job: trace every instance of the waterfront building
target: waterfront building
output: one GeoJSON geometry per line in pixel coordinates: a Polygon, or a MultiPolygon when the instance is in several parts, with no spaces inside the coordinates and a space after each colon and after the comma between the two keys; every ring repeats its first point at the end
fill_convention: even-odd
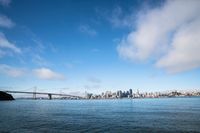
{"type": "Polygon", "coordinates": [[[118,91],[117,92],[117,98],[122,98],[122,94],[123,95],[121,90],[120,90],[118,91]]]}
{"type": "Polygon", "coordinates": [[[129,89],[129,93],[131,97],[133,93],[132,94],[132,89],[129,89]]]}

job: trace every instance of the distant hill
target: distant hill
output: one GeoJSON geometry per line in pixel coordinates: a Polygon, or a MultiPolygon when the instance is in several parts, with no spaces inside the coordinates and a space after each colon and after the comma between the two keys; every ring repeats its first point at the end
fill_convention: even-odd
{"type": "Polygon", "coordinates": [[[0,100],[15,100],[12,95],[9,94],[5,92],[1,91],[0,92],[0,100]]]}

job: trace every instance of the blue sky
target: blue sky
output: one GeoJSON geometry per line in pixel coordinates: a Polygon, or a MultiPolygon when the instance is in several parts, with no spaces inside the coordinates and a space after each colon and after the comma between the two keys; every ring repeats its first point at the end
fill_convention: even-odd
{"type": "Polygon", "coordinates": [[[39,91],[61,92],[72,93],[89,92],[100,93],[107,90],[126,90],[130,88],[145,91],[162,91],[176,89],[187,89],[191,90],[200,88],[200,58],[199,54],[200,46],[200,17],[198,13],[200,10],[200,2],[195,0],[189,1],[184,0],[174,1],[160,1],[148,0],[141,1],[123,0],[111,0],[107,1],[95,0],[58,0],[45,0],[41,1],[37,0],[0,0],[0,84],[2,89],[7,88],[15,90],[30,90],[36,85],[39,91]]]}

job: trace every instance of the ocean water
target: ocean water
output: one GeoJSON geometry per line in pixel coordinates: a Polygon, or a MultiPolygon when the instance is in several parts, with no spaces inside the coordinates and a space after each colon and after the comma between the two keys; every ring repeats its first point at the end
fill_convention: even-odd
{"type": "Polygon", "coordinates": [[[200,100],[199,96],[194,98],[171,98],[149,99],[137,99],[103,100],[26,100],[4,101],[0,101],[0,133],[63,133],[70,132],[74,133],[79,132],[101,132],[126,133],[130,132],[133,133],[142,132],[153,133],[162,132],[166,133],[193,132],[200,132],[200,100]]]}

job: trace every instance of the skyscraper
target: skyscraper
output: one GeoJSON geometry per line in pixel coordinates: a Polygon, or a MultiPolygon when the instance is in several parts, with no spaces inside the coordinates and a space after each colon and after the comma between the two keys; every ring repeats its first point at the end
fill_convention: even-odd
{"type": "Polygon", "coordinates": [[[129,93],[132,97],[132,89],[129,89],[129,93]]]}

